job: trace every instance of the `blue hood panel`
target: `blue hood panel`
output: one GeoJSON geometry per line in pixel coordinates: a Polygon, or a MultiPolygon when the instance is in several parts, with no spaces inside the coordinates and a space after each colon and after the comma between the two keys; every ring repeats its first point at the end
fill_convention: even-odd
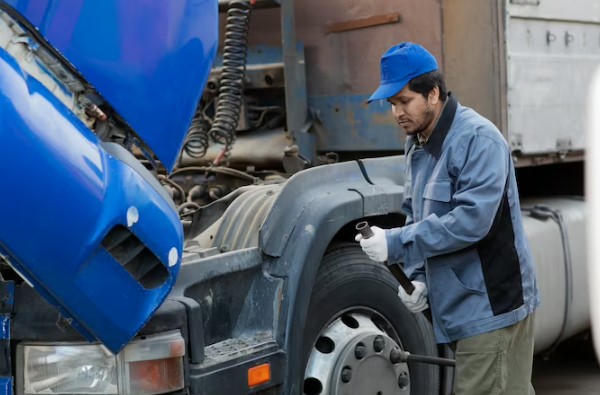
{"type": "Polygon", "coordinates": [[[3,192],[0,196],[0,254],[7,257],[12,266],[43,296],[59,310],[89,340],[99,339],[115,354],[141,329],[171,290],[179,270],[183,241],[183,229],[177,213],[165,191],[145,168],[125,149],[113,143],[102,144],[92,132],[43,85],[23,72],[16,61],[0,48],[0,167],[6,170],[3,179],[3,192]]]}
{"type": "Polygon", "coordinates": [[[40,32],[98,91],[121,115],[125,120],[155,153],[169,171],[173,168],[184,141],[190,123],[209,74],[218,45],[218,0],[5,0],[38,28],[40,32]]]}

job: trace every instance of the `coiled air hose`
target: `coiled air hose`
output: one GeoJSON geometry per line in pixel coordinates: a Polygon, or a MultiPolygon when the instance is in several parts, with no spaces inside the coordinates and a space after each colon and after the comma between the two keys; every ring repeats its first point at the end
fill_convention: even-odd
{"type": "Polygon", "coordinates": [[[215,166],[229,156],[236,137],[236,130],[241,112],[248,43],[248,34],[251,0],[231,0],[228,7],[225,38],[223,52],[223,65],[214,120],[209,131],[199,108],[190,127],[184,148],[185,152],[191,157],[199,158],[205,155],[209,144],[209,137],[217,143],[224,145],[223,151],[214,162],[215,166]]]}
{"type": "Polygon", "coordinates": [[[201,113],[201,108],[199,107],[193,119],[188,132],[184,146],[184,152],[192,158],[201,158],[205,155],[209,145],[209,138],[208,131],[210,126],[201,113]]]}

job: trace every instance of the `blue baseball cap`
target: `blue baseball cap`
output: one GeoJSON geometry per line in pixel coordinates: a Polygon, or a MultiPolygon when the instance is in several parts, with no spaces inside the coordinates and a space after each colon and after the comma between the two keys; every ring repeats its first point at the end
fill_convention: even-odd
{"type": "Polygon", "coordinates": [[[376,91],[371,95],[367,102],[382,99],[387,99],[395,95],[402,90],[409,81],[423,74],[433,71],[438,70],[438,65],[436,60],[431,53],[421,46],[417,44],[409,42],[405,42],[397,45],[385,52],[381,59],[381,76],[380,85],[376,91]]]}

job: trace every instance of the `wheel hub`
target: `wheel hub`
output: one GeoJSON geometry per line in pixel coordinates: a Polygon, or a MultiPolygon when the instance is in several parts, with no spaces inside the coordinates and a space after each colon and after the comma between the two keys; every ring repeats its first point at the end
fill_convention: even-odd
{"type": "Polygon", "coordinates": [[[310,355],[306,371],[304,385],[304,395],[328,394],[335,395],[377,395],[410,394],[410,376],[406,363],[392,364],[390,360],[390,355],[392,348],[401,346],[386,333],[377,327],[371,319],[362,313],[351,313],[344,315],[337,319],[321,332],[310,355]]]}

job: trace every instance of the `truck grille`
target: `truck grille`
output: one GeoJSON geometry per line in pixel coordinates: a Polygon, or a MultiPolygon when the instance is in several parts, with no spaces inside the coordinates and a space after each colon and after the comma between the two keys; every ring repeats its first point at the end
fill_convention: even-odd
{"type": "Polygon", "coordinates": [[[130,275],[146,289],[153,289],[165,283],[169,276],[168,270],[162,263],[158,257],[146,246],[127,228],[123,226],[115,226],[103,240],[102,245],[116,261],[120,263],[130,275]]]}

